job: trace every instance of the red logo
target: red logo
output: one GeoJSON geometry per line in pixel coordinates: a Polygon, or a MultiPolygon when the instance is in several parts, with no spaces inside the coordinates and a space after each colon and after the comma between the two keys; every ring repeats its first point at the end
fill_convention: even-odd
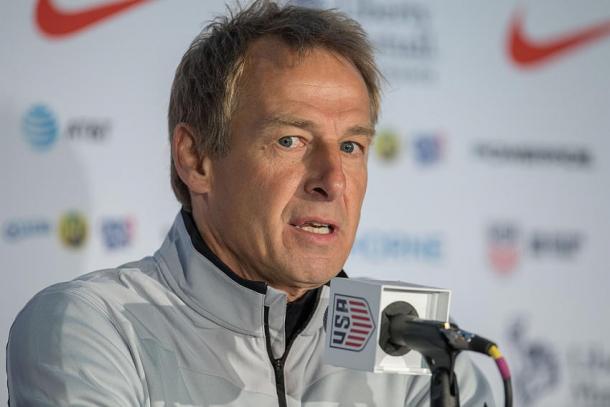
{"type": "Polygon", "coordinates": [[[113,16],[125,11],[134,6],[148,2],[150,0],[127,0],[90,7],[76,11],[64,11],[57,7],[52,0],[38,0],[35,13],[35,19],[38,27],[44,35],[51,37],[60,37],[73,34],[113,16]]]}
{"type": "Polygon", "coordinates": [[[512,272],[519,262],[519,231],[513,224],[496,224],[489,228],[488,233],[488,259],[491,265],[499,274],[506,275],[512,272]]]}
{"type": "Polygon", "coordinates": [[[330,340],[330,347],[353,351],[361,351],[366,345],[374,329],[374,324],[369,306],[365,299],[361,298],[336,294],[334,298],[331,321],[330,340]]]}
{"type": "Polygon", "coordinates": [[[608,21],[583,28],[577,31],[564,34],[542,41],[530,39],[524,32],[523,23],[523,17],[520,12],[516,12],[513,17],[509,31],[509,38],[508,47],[509,53],[515,63],[525,68],[532,67],[548,61],[565,53],[576,49],[610,34],[610,21],[608,21]]]}

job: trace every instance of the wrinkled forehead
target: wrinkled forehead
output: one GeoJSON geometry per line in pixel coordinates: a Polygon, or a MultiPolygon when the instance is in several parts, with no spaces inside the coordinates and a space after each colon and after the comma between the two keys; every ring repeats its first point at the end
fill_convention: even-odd
{"type": "Polygon", "coordinates": [[[306,77],[310,80],[317,81],[331,87],[334,82],[345,84],[343,80],[347,77],[352,78],[351,86],[357,89],[370,104],[367,86],[360,72],[354,64],[348,59],[331,50],[318,46],[300,50],[294,48],[280,38],[272,36],[266,36],[253,41],[249,46],[240,70],[239,93],[250,95],[271,90],[276,87],[277,82],[287,78],[306,77]],[[340,74],[336,75],[337,70],[340,74]]]}
{"type": "Polygon", "coordinates": [[[293,68],[303,62],[303,60],[312,54],[322,52],[331,54],[331,51],[321,46],[299,47],[293,46],[280,37],[272,35],[269,35],[258,38],[250,43],[245,53],[245,66],[251,69],[260,64],[269,64],[274,66],[279,69],[288,69],[293,68]]]}

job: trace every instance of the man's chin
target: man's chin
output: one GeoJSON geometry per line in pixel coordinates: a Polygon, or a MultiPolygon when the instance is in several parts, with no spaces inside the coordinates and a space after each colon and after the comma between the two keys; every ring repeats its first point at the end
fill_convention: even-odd
{"type": "Polygon", "coordinates": [[[342,269],[342,265],[337,264],[334,260],[333,262],[325,262],[311,263],[307,266],[297,269],[293,269],[290,274],[292,277],[291,279],[296,286],[306,288],[316,288],[325,284],[337,275],[342,269]]]}

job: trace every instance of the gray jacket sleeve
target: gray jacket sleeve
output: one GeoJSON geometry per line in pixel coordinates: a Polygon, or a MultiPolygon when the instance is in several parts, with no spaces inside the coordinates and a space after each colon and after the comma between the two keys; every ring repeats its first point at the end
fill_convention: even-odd
{"type": "Polygon", "coordinates": [[[111,320],[99,306],[80,294],[58,290],[52,287],[36,295],[20,313],[12,326],[7,347],[7,373],[10,405],[14,407],[29,406],[66,406],[71,405],[106,406],[141,406],[145,397],[142,382],[127,346],[111,320]]]}

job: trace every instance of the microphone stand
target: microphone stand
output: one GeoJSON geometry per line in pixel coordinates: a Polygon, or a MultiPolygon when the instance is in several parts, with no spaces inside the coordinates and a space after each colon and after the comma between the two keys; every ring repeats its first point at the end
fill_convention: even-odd
{"type": "Polygon", "coordinates": [[[460,351],[450,344],[446,334],[442,329],[443,324],[439,322],[415,319],[405,317],[403,321],[392,320],[392,340],[396,345],[407,346],[417,351],[423,355],[432,373],[430,385],[430,407],[460,407],[459,390],[456,376],[454,372],[455,360],[460,351]]]}
{"type": "Polygon", "coordinates": [[[464,350],[473,351],[491,356],[495,360],[503,380],[505,393],[505,406],[512,406],[512,388],[510,372],[505,360],[494,343],[482,337],[460,329],[456,325],[437,321],[419,319],[415,307],[405,302],[398,301],[391,304],[384,309],[381,317],[379,345],[387,354],[394,356],[402,356],[412,349],[422,354],[432,374],[430,385],[430,407],[460,407],[459,390],[454,368],[457,355],[464,350]]]}

